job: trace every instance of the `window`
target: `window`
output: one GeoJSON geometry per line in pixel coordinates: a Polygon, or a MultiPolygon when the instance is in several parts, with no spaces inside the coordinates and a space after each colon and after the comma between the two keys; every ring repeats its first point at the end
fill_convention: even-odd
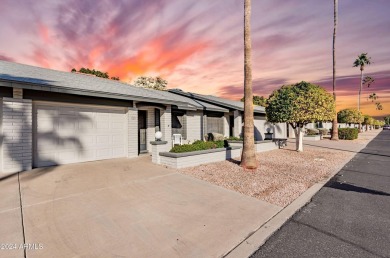
{"type": "Polygon", "coordinates": [[[160,109],[157,109],[156,107],[155,112],[155,128],[156,132],[161,130],[160,121],[160,109]]]}

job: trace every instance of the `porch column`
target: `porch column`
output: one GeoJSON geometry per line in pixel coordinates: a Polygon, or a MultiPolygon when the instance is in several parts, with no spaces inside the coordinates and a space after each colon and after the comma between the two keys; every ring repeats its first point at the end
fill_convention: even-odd
{"type": "Polygon", "coordinates": [[[235,110],[234,113],[234,129],[233,136],[236,137],[241,137],[242,135],[242,121],[243,123],[241,112],[237,110],[235,110]]]}
{"type": "Polygon", "coordinates": [[[162,140],[168,142],[167,144],[169,148],[170,149],[172,145],[172,120],[171,107],[169,104],[164,111],[163,109],[163,112],[161,116],[161,120],[160,122],[161,124],[162,140]]]}
{"type": "Polygon", "coordinates": [[[137,157],[138,155],[138,109],[136,108],[130,107],[129,106],[127,115],[128,117],[128,158],[137,157]]]}
{"type": "Polygon", "coordinates": [[[2,132],[1,136],[2,142],[0,155],[1,169],[2,173],[13,173],[32,169],[32,100],[26,99],[22,99],[19,90],[17,95],[16,98],[3,98],[1,102],[1,126],[2,132]]]}
{"type": "Polygon", "coordinates": [[[229,119],[230,117],[228,113],[226,114],[224,114],[223,118],[222,116],[223,122],[223,133],[224,137],[229,137],[229,132],[230,128],[229,123],[230,123],[229,119]]]}
{"type": "Polygon", "coordinates": [[[207,128],[207,116],[206,112],[203,112],[202,121],[203,126],[202,130],[203,128],[202,138],[200,139],[205,140],[205,135],[208,133],[207,128]]]}

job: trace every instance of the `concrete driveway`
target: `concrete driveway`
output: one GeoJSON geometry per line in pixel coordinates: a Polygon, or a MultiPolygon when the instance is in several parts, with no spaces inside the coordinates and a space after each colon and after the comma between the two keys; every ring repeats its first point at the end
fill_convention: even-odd
{"type": "Polygon", "coordinates": [[[25,250],[27,257],[220,257],[228,252],[278,212],[281,208],[256,199],[245,196],[194,178],[177,173],[173,170],[152,164],[148,156],[134,159],[118,159],[60,166],[33,170],[20,174],[20,187],[18,181],[18,175],[0,180],[0,219],[2,223],[0,230],[0,243],[15,244],[15,250],[0,250],[0,257],[23,257],[25,250]],[[29,244],[25,249],[19,247],[24,243],[29,244]]]}

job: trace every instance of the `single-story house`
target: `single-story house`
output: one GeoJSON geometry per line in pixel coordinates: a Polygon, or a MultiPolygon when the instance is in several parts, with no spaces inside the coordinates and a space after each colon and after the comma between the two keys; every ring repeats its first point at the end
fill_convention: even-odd
{"type": "MultiPolygon", "coordinates": [[[[0,172],[16,172],[37,167],[123,157],[135,157],[142,153],[151,151],[150,141],[154,140],[156,131],[162,131],[162,139],[171,142],[172,134],[179,132],[187,142],[202,139],[208,132],[218,132],[226,136],[240,136],[242,132],[242,120],[243,106],[241,102],[228,100],[211,96],[181,92],[177,90],[159,91],[136,87],[121,82],[83,74],[59,71],[4,61],[0,61],[0,141],[0,172]]],[[[275,126],[266,124],[264,108],[256,107],[255,111],[257,140],[264,139],[264,133],[269,126],[277,134],[286,135],[284,124],[275,126]]]]}
{"type": "MultiPolygon", "coordinates": [[[[210,95],[205,95],[189,92],[185,92],[180,89],[171,89],[169,92],[186,97],[200,103],[208,103],[226,110],[222,112],[199,112],[197,113],[191,112],[191,118],[189,118],[196,128],[203,127],[199,123],[200,119],[198,117],[204,116],[203,122],[204,134],[215,132],[222,134],[226,137],[242,137],[243,131],[243,122],[244,104],[243,102],[226,99],[210,95]],[[193,120],[192,116],[197,118],[193,120]]],[[[266,119],[265,108],[260,106],[254,106],[254,112],[255,140],[260,141],[265,139],[265,135],[268,131],[273,133],[275,138],[286,138],[286,124],[282,123],[276,125],[267,122],[266,119]]],[[[189,140],[193,140],[191,137],[189,140]]]]}

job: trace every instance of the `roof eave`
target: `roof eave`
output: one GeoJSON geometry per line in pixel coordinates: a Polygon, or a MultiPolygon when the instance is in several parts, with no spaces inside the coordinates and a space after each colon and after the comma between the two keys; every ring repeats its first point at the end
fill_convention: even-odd
{"type": "Polygon", "coordinates": [[[167,104],[180,106],[188,110],[195,110],[197,108],[185,102],[176,101],[170,100],[163,100],[155,98],[146,97],[129,95],[107,92],[96,91],[64,87],[47,84],[43,85],[26,82],[22,82],[9,80],[0,79],[0,86],[21,88],[24,89],[55,92],[61,93],[78,95],[98,97],[113,98],[118,99],[140,101],[151,102],[163,104],[167,104]]]}

